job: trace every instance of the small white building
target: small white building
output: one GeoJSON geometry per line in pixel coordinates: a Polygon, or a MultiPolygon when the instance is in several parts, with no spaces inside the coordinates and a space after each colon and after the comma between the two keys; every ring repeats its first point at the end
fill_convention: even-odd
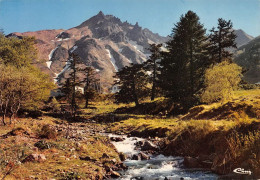
{"type": "Polygon", "coordinates": [[[84,88],[79,86],[75,86],[75,91],[77,92],[81,92],[79,93],[84,94],[84,88]]]}
{"type": "Polygon", "coordinates": [[[114,94],[115,93],[119,92],[120,90],[119,86],[117,85],[113,85],[110,90],[110,92],[114,94]]]}

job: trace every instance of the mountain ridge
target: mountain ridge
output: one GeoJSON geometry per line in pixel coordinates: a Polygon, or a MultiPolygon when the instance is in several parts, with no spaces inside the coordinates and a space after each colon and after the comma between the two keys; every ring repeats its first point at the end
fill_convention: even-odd
{"type": "Polygon", "coordinates": [[[101,10],[98,14],[90,18],[79,25],[66,30],[63,29],[45,30],[21,33],[13,33],[18,36],[35,36],[40,59],[46,60],[46,65],[38,65],[41,69],[57,79],[58,83],[62,82],[62,78],[66,76],[66,62],[68,58],[68,51],[74,48],[75,53],[77,53],[83,61],[84,63],[94,67],[101,77],[101,80],[106,88],[111,86],[113,83],[113,76],[116,71],[123,67],[132,63],[141,63],[145,61],[149,55],[149,43],[162,43],[166,42],[168,38],[152,32],[149,29],[140,27],[137,22],[134,26],[126,21],[124,23],[118,18],[112,15],[105,15],[101,10]]]}
{"type": "MultiPolygon", "coordinates": [[[[105,90],[107,90],[112,86],[114,74],[123,67],[128,65],[131,63],[142,63],[149,57],[150,53],[148,49],[150,44],[155,43],[164,43],[170,38],[161,36],[157,33],[154,33],[148,29],[139,26],[138,22],[133,25],[127,22],[128,21],[123,22],[118,18],[112,15],[105,15],[101,10],[99,13],[83,22],[79,25],[69,29],[61,29],[45,30],[30,32],[19,33],[17,32],[12,34],[20,37],[21,36],[35,36],[39,53],[39,58],[46,62],[43,64],[38,64],[41,70],[47,73],[52,77],[60,84],[68,74],[68,68],[66,64],[68,57],[68,51],[72,50],[77,53],[84,63],[93,67],[100,75],[102,84],[105,90]]],[[[236,40],[238,47],[240,47],[250,42],[254,38],[238,28],[235,33],[238,37],[236,40]]]]}

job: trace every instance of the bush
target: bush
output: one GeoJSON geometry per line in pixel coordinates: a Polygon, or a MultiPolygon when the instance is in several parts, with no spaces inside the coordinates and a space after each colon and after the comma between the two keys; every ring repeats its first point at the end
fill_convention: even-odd
{"type": "Polygon", "coordinates": [[[51,145],[45,141],[41,141],[43,140],[37,142],[33,145],[36,147],[42,150],[45,149],[50,149],[51,145]]]}
{"type": "Polygon", "coordinates": [[[233,63],[229,63],[225,61],[223,62],[218,64],[207,70],[205,74],[205,83],[206,87],[204,92],[201,97],[201,101],[207,103],[211,103],[215,102],[228,100],[232,98],[234,90],[236,90],[240,81],[241,81],[241,74],[242,68],[237,65],[233,63]]]}
{"type": "Polygon", "coordinates": [[[57,137],[57,132],[48,125],[44,125],[38,133],[38,136],[41,138],[52,139],[56,139],[57,137]]]}
{"type": "Polygon", "coordinates": [[[60,107],[61,107],[59,102],[57,101],[55,97],[53,97],[49,105],[49,106],[53,113],[56,113],[60,111],[60,107]]]}

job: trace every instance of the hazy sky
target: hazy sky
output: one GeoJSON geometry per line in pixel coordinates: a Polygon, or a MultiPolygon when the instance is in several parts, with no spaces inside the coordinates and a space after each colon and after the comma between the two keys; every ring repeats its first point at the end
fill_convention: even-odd
{"type": "Polygon", "coordinates": [[[174,24],[179,20],[180,16],[190,10],[196,12],[207,29],[211,28],[217,24],[217,19],[221,17],[228,20],[231,19],[235,29],[242,29],[249,34],[255,36],[260,35],[260,0],[0,0],[0,28],[4,28],[5,34],[12,32],[19,32],[32,31],[46,29],[67,29],[78,25],[89,18],[95,15],[101,10],[106,14],[111,14],[118,17],[123,21],[127,20],[129,22],[133,24],[139,22],[140,26],[147,28],[164,36],[169,35],[174,24]]]}

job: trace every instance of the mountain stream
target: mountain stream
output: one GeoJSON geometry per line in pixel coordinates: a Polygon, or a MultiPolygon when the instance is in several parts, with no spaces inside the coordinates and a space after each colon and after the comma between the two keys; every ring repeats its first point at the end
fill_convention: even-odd
{"type": "Polygon", "coordinates": [[[119,172],[122,176],[119,180],[180,180],[185,179],[183,180],[198,179],[213,180],[218,179],[217,175],[212,173],[212,172],[201,169],[188,169],[183,167],[183,157],[165,156],[161,154],[157,155],[150,155],[150,160],[131,160],[131,157],[136,154],[141,153],[140,148],[137,148],[136,143],[140,141],[146,141],[142,138],[122,136],[109,134],[108,137],[120,137],[125,140],[117,142],[113,141],[112,142],[118,151],[123,153],[128,157],[124,162],[125,165],[128,166],[128,170],[119,172]]]}

